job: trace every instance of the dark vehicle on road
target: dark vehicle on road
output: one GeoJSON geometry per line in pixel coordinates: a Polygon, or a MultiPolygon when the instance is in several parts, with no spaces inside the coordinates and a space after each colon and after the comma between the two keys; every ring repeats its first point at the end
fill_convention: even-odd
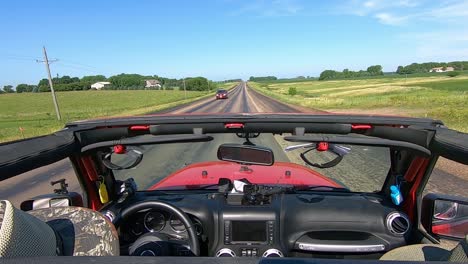
{"type": "Polygon", "coordinates": [[[221,89],[219,90],[217,90],[216,95],[216,99],[228,99],[228,94],[227,90],[221,89]]]}
{"type": "Polygon", "coordinates": [[[226,257],[222,263],[288,263],[300,259],[304,263],[354,263],[363,260],[377,264],[380,260],[399,261],[466,261],[468,198],[433,194],[421,195],[439,156],[468,165],[468,135],[446,128],[441,121],[430,119],[368,116],[291,114],[160,115],[96,120],[69,123],[66,128],[51,135],[0,144],[0,180],[5,180],[30,170],[67,158],[71,161],[84,191],[83,195],[67,191],[66,182],[53,193],[31,198],[21,204],[21,211],[6,201],[0,201],[0,256],[7,257],[4,261],[20,261],[16,257],[26,256],[25,263],[92,262],[104,263],[178,263],[183,260],[192,263],[219,263],[219,257],[226,257]],[[439,244],[443,239],[459,243],[453,250],[439,244]],[[56,255],[85,257],[80,258],[40,257],[56,255]],[[132,256],[148,256],[138,260],[132,256]],[[115,259],[102,256],[121,256],[115,259]],[[179,256],[190,258],[181,260],[179,256]]]}

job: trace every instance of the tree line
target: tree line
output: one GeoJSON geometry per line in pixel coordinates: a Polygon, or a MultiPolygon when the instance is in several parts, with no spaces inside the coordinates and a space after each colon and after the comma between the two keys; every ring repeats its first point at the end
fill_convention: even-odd
{"type": "Polygon", "coordinates": [[[413,63],[409,65],[403,66],[398,66],[396,73],[401,74],[426,73],[428,72],[432,69],[438,67],[446,68],[448,67],[452,67],[457,71],[461,71],[468,70],[468,61],[455,61],[453,62],[437,62],[417,63],[413,63]]]}
{"type": "Polygon", "coordinates": [[[369,76],[376,76],[383,75],[382,66],[380,65],[372,65],[374,66],[369,66],[366,71],[362,70],[358,71],[350,71],[349,69],[345,69],[341,72],[332,70],[327,70],[323,71],[320,75],[319,80],[345,79],[348,78],[364,77],[369,76]]]}
{"type": "Polygon", "coordinates": [[[249,79],[249,81],[255,82],[268,81],[274,81],[278,79],[277,77],[273,76],[257,77],[251,76],[249,79]]]}
{"type": "MultiPolygon", "coordinates": [[[[125,74],[124,73],[107,78],[103,75],[85,76],[81,78],[68,76],[56,77],[52,79],[53,86],[55,91],[71,91],[90,90],[93,83],[100,82],[110,82],[110,84],[103,87],[104,90],[142,90],[147,89],[145,80],[158,80],[161,86],[161,89],[172,90],[176,88],[180,89],[184,89],[184,79],[185,81],[185,89],[188,91],[205,91],[217,89],[218,83],[211,81],[204,77],[191,77],[183,79],[174,79],[162,77],[155,75],[151,76],[147,76],[136,74],[125,74]]],[[[44,92],[50,92],[49,79],[41,79],[37,85],[23,84],[18,84],[14,90],[12,85],[5,85],[0,91],[0,93],[7,93],[44,92]]]]}

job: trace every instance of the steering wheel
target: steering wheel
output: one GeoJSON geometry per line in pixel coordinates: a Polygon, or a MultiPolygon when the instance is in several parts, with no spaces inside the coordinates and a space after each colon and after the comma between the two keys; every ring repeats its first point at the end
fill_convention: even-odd
{"type": "MultiPolygon", "coordinates": [[[[175,206],[161,201],[145,201],[143,202],[135,203],[126,208],[121,212],[121,216],[123,220],[128,219],[128,217],[142,210],[149,209],[163,210],[172,214],[178,218],[182,223],[185,227],[188,234],[188,245],[193,255],[199,256],[200,252],[200,246],[198,238],[196,233],[196,229],[189,217],[182,210],[175,206]]],[[[161,241],[165,240],[159,236],[155,235],[156,239],[149,239],[155,241],[161,241]]],[[[148,237],[142,236],[142,240],[148,241],[148,237]]],[[[140,238],[133,244],[138,244],[140,238]]]]}

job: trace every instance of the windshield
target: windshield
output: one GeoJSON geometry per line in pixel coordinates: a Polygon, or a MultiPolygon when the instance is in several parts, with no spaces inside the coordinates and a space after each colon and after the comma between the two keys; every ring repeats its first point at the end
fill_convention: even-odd
{"type": "MultiPolygon", "coordinates": [[[[234,162],[220,161],[217,155],[217,151],[220,145],[226,143],[244,144],[247,140],[232,134],[212,134],[214,139],[208,142],[163,144],[138,146],[144,156],[140,164],[130,169],[118,170],[113,171],[116,179],[121,180],[132,178],[136,181],[139,190],[186,189],[206,188],[218,183],[219,178],[227,178],[233,180],[246,179],[252,183],[275,185],[311,186],[322,185],[334,187],[344,187],[354,192],[373,192],[381,189],[390,168],[390,153],[388,147],[383,147],[348,145],[339,145],[347,152],[338,164],[329,168],[320,168],[309,165],[300,157],[301,153],[311,150],[310,146],[299,147],[304,144],[284,141],[283,136],[268,134],[261,134],[257,137],[248,139],[252,144],[269,148],[274,152],[274,162],[273,166],[250,165],[242,165],[234,162]],[[286,148],[292,146],[292,150],[285,151],[286,148]]],[[[337,157],[334,152],[312,150],[305,155],[311,163],[323,165],[337,157]]]]}

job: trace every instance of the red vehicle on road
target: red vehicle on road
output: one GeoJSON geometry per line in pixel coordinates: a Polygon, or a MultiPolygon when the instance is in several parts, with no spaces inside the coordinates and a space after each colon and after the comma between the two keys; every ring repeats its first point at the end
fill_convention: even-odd
{"type": "Polygon", "coordinates": [[[218,99],[228,99],[228,91],[223,89],[219,89],[221,90],[217,90],[215,98],[218,99]]]}
{"type": "MultiPolygon", "coordinates": [[[[78,221],[86,225],[75,225],[74,233],[62,236],[64,246],[75,245],[74,251],[63,249],[61,255],[100,256],[123,256],[111,259],[113,263],[130,262],[129,256],[191,256],[191,261],[216,262],[218,257],[234,257],[229,263],[239,262],[238,257],[245,257],[250,264],[271,257],[285,257],[282,263],[301,258],[307,263],[307,257],[319,263],[326,258],[343,259],[348,263],[360,260],[417,260],[431,250],[438,251],[439,260],[448,260],[457,253],[437,245],[441,239],[462,240],[456,250],[466,248],[466,225],[468,202],[467,197],[453,197],[433,194],[421,197],[436,160],[441,156],[468,165],[468,135],[445,128],[440,121],[428,119],[368,116],[288,114],[220,114],[215,115],[160,115],[85,121],[71,123],[63,130],[51,135],[1,144],[0,150],[3,154],[0,160],[0,181],[67,157],[71,160],[84,191],[82,195],[66,191],[65,183],[55,194],[47,194],[24,202],[20,208],[47,223],[52,223],[43,210],[58,210],[62,205],[84,207],[97,211],[96,215],[89,211],[78,221]],[[108,232],[94,239],[69,244],[65,239],[76,236],[80,239],[97,235],[90,227],[103,228],[108,225],[108,232]]],[[[73,208],[72,223],[82,209],[73,208]]],[[[88,257],[70,261],[91,261],[88,257]]],[[[60,234],[66,229],[62,226],[56,232],[60,234]]]]}

